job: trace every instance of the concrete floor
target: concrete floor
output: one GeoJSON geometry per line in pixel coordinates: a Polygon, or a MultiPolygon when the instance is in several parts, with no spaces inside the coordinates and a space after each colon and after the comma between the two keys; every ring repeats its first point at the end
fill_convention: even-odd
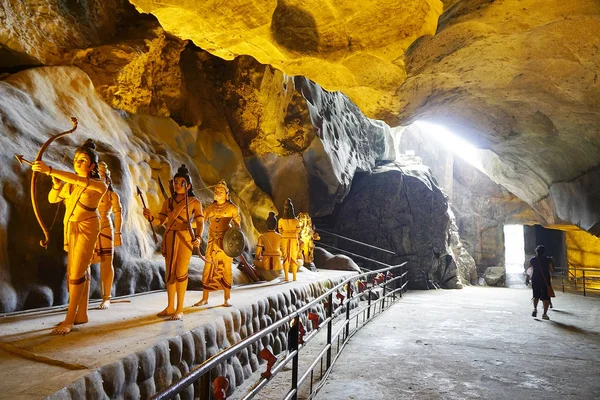
{"type": "Polygon", "coordinates": [[[321,400],[384,399],[600,399],[600,299],[571,294],[558,293],[554,301],[554,309],[549,311],[550,321],[532,317],[531,289],[520,288],[466,287],[462,290],[413,291],[362,329],[352,338],[335,365],[330,377],[316,398],[321,400]]]}

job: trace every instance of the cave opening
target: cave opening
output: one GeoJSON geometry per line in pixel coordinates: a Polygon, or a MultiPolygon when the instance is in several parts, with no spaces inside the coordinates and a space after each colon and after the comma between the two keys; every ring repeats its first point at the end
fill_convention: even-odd
{"type": "Polygon", "coordinates": [[[507,224],[503,226],[504,240],[504,248],[505,270],[506,277],[505,286],[508,287],[519,287],[524,285],[525,278],[524,273],[526,260],[525,251],[525,242],[523,225],[507,224]]]}
{"type": "Polygon", "coordinates": [[[444,125],[439,124],[423,120],[420,120],[414,123],[418,128],[436,140],[445,148],[463,159],[472,166],[487,175],[483,167],[482,158],[480,152],[482,151],[472,144],[458,135],[454,133],[444,125]]]}
{"type": "Polygon", "coordinates": [[[504,225],[505,259],[506,273],[511,274],[518,273],[522,274],[524,268],[525,258],[524,230],[522,225],[514,225],[504,225]]]}

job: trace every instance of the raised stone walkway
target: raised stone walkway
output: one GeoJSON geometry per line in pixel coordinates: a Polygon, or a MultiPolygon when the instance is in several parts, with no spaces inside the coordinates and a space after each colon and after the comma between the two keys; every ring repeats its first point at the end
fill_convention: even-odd
{"type": "MultiPolygon", "coordinates": [[[[208,307],[189,307],[184,310],[184,321],[165,321],[155,315],[166,306],[166,291],[130,297],[130,303],[116,303],[108,310],[90,309],[90,323],[78,326],[67,336],[50,336],[51,329],[64,319],[64,311],[5,317],[0,317],[0,398],[13,400],[49,398],[58,399],[146,398],[206,359],[302,305],[326,290],[324,283],[340,282],[354,272],[321,270],[316,272],[305,271],[298,274],[298,281],[289,283],[278,282],[240,287],[232,290],[232,308],[219,307],[223,300],[222,291],[211,294],[208,307]]],[[[228,364],[227,376],[236,382],[260,367],[256,354],[246,354],[228,364]]],[[[272,347],[276,353],[287,345],[285,334],[268,338],[272,347]]],[[[186,304],[191,306],[201,298],[201,292],[187,291],[186,304]]]]}
{"type": "Polygon", "coordinates": [[[531,289],[480,287],[467,287],[462,290],[413,291],[363,328],[353,337],[335,365],[330,377],[317,396],[319,400],[382,399],[502,399],[510,400],[525,399],[600,399],[600,299],[559,292],[553,302],[555,308],[549,311],[550,321],[541,320],[541,303],[537,318],[532,318],[531,289]]]}

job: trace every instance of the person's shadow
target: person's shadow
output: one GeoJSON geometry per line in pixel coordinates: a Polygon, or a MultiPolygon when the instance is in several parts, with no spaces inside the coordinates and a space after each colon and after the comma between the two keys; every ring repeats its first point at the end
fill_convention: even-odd
{"type": "Polygon", "coordinates": [[[566,324],[562,322],[551,320],[550,322],[555,326],[566,331],[573,333],[591,337],[599,337],[600,339],[600,335],[599,333],[586,330],[571,324],[566,324]]]}

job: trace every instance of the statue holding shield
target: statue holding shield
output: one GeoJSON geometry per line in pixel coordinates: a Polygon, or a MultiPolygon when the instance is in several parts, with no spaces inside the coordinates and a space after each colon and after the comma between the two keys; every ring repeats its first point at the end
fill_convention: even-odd
{"type": "MultiPolygon", "coordinates": [[[[229,200],[229,190],[226,183],[223,179],[214,188],[214,202],[205,208],[204,213],[205,220],[209,221],[208,245],[206,251],[206,260],[202,277],[203,289],[203,297],[195,306],[207,305],[210,291],[224,290],[224,306],[230,306],[229,300],[232,283],[232,267],[233,255],[230,251],[226,238],[231,236],[239,238],[241,218],[238,207],[229,200]],[[231,228],[233,233],[227,234],[231,228]]],[[[235,244],[240,240],[234,240],[235,244]]]]}

